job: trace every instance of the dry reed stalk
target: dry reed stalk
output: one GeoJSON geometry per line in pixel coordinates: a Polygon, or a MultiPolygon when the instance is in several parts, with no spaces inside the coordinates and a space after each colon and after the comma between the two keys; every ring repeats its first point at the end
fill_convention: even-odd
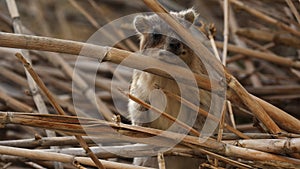
{"type": "MultiPolygon", "coordinates": [[[[90,149],[100,158],[116,158],[121,156],[128,158],[140,157],[151,156],[156,156],[158,151],[165,151],[165,147],[147,145],[143,144],[132,144],[134,145],[114,146],[101,146],[103,147],[95,146],[91,146],[90,149]]],[[[177,146],[163,153],[167,156],[172,155],[178,153],[177,155],[181,156],[189,156],[193,158],[199,158],[199,156],[195,155],[191,149],[187,147],[181,146],[177,146]]],[[[44,149],[40,151],[49,152],[58,152],[63,154],[67,154],[77,156],[87,156],[82,148],[62,148],[58,150],[44,149]]]]}
{"type": "Polygon", "coordinates": [[[285,139],[256,139],[246,140],[242,140],[228,141],[230,142],[224,141],[227,143],[231,142],[233,144],[241,147],[253,149],[265,152],[268,152],[278,154],[283,154],[300,153],[300,138],[289,138],[285,139]]]}
{"type": "MultiPolygon", "coordinates": [[[[94,166],[96,167],[94,163],[92,162],[90,158],[82,157],[78,157],[70,155],[62,154],[63,153],[46,152],[38,150],[30,150],[22,148],[17,148],[4,146],[0,146],[0,153],[2,154],[18,156],[24,157],[32,159],[43,160],[48,160],[66,163],[70,163],[72,164],[77,162],[85,165],[94,166]]],[[[146,167],[141,167],[132,165],[114,162],[103,160],[100,161],[102,162],[105,167],[113,169],[122,169],[126,168],[131,169],[151,169],[146,167]]]]}
{"type": "MultiPolygon", "coordinates": [[[[240,47],[233,45],[229,44],[228,46],[228,50],[232,52],[234,52],[242,54],[259,59],[261,59],[267,61],[283,66],[298,69],[296,70],[300,69],[300,62],[289,58],[280,57],[280,56],[274,54],[270,54],[253,50],[251,49],[240,47]]],[[[216,46],[220,48],[224,47],[223,46],[223,43],[221,42],[216,42],[216,46]]]]}
{"type": "Polygon", "coordinates": [[[0,74],[6,78],[12,81],[17,84],[26,88],[28,88],[28,85],[27,80],[14,72],[4,67],[0,67],[0,74]]]}
{"type": "Polygon", "coordinates": [[[237,35],[243,36],[248,38],[251,39],[268,42],[273,42],[276,44],[280,44],[290,46],[297,48],[300,48],[300,42],[299,38],[291,36],[289,36],[283,33],[277,32],[273,32],[251,28],[239,28],[236,32],[237,35]]]}
{"type": "MultiPolygon", "coordinates": [[[[56,101],[53,95],[47,88],[43,82],[39,77],[38,75],[31,66],[31,64],[19,53],[17,53],[16,56],[22,63],[36,83],[46,96],[47,98],[58,114],[63,115],[65,115],[66,114],[59,104],[56,101]]],[[[75,135],[75,136],[79,143],[90,157],[93,161],[97,167],[97,168],[102,169],[106,169],[96,156],[89,148],[86,142],[85,141],[81,136],[75,135]]]]}
{"type": "MultiPolygon", "coordinates": [[[[56,145],[57,146],[73,146],[78,145],[78,142],[74,136],[64,136],[60,137],[44,137],[27,139],[9,140],[4,140],[0,141],[0,145],[13,147],[28,148],[47,147],[56,145]]],[[[86,141],[88,144],[99,143],[119,143],[122,141],[117,140],[113,140],[109,138],[89,137],[87,137],[83,136],[83,137],[86,141]]]]}
{"type": "Polygon", "coordinates": [[[295,133],[300,134],[299,128],[300,126],[299,120],[295,118],[289,114],[285,113],[280,109],[259,98],[255,96],[252,95],[264,108],[272,118],[273,119],[274,119],[279,126],[288,131],[295,133]]]}
{"type": "Polygon", "coordinates": [[[232,126],[235,130],[236,128],[236,126],[233,112],[231,102],[230,101],[226,101],[227,106],[229,114],[230,120],[232,124],[232,126]]]}
{"type": "Polygon", "coordinates": [[[222,63],[225,67],[226,66],[227,54],[227,48],[228,42],[229,36],[228,38],[229,32],[229,28],[228,24],[229,20],[229,5],[228,0],[224,0],[223,10],[224,12],[224,33],[223,31],[224,42],[222,58],[222,63]]]}
{"type": "MultiPolygon", "coordinates": [[[[118,49],[104,47],[72,41],[41,37],[25,35],[19,35],[7,33],[0,33],[0,38],[2,39],[0,42],[0,46],[19,48],[23,48],[48,51],[65,53],[72,54],[79,54],[82,47],[85,47],[87,52],[80,54],[82,55],[95,58],[99,57],[101,53],[106,54],[103,60],[141,70],[144,70],[144,66],[139,63],[143,63],[144,57],[140,55],[131,53],[127,51],[123,51],[118,49]],[[125,63],[121,61],[129,56],[131,57],[125,63]]],[[[173,66],[156,60],[151,58],[147,57],[148,65],[155,65],[161,67],[165,67],[170,70],[178,77],[180,77],[179,80],[184,83],[189,84],[191,79],[188,77],[182,75],[185,74],[186,70],[179,67],[173,66]]],[[[207,76],[199,74],[194,74],[198,86],[204,89],[210,90],[210,86],[207,76]]],[[[167,74],[158,70],[151,70],[153,69],[145,71],[168,78],[171,77],[167,74]]],[[[278,111],[278,109],[271,105],[267,103],[262,105],[265,109],[274,111],[278,111]]],[[[232,98],[233,94],[229,91],[228,96],[232,102],[237,103],[241,103],[240,99],[232,98]]],[[[287,128],[283,126],[284,129],[290,131],[297,131],[294,129],[300,129],[297,125],[291,128],[287,128]]],[[[282,111],[276,113],[280,114],[282,113],[287,114],[282,111]]]]}
{"type": "Polygon", "coordinates": [[[211,46],[213,50],[214,54],[219,61],[221,61],[221,57],[219,56],[219,52],[218,52],[215,42],[214,37],[213,33],[214,35],[215,28],[213,24],[209,24],[208,27],[209,28],[206,28],[204,25],[204,31],[208,32],[208,37],[210,41],[211,46]],[[205,30],[207,29],[208,29],[209,30],[205,30]]]}
{"type": "Polygon", "coordinates": [[[286,2],[291,10],[293,14],[300,25],[300,17],[299,13],[296,8],[292,1],[290,0],[286,0],[286,2]]]}
{"type": "Polygon", "coordinates": [[[34,111],[34,109],[30,106],[26,104],[19,101],[20,100],[15,99],[12,97],[8,95],[1,90],[0,91],[0,100],[4,101],[5,104],[9,107],[16,111],[35,112],[34,111]]]}
{"type": "Polygon", "coordinates": [[[35,82],[38,86],[39,88],[40,86],[41,91],[43,91],[46,96],[49,100],[52,105],[59,114],[61,115],[65,114],[62,112],[64,112],[62,108],[54,101],[56,99],[52,96],[54,95],[50,92],[34,70],[31,65],[25,58],[21,53],[16,53],[16,57],[21,61],[24,66],[35,82]]]}
{"type": "Polygon", "coordinates": [[[300,92],[300,86],[298,85],[271,85],[273,86],[256,87],[251,87],[247,88],[248,91],[253,94],[257,96],[258,95],[270,95],[283,94],[281,93],[288,94],[299,94],[300,92]]]}
{"type": "Polygon", "coordinates": [[[215,153],[208,151],[204,149],[198,148],[192,145],[187,145],[190,147],[194,150],[197,150],[202,153],[210,156],[214,158],[225,162],[239,168],[246,169],[253,168],[249,165],[247,165],[237,161],[230,159],[215,153]]]}
{"type": "MultiPolygon", "coordinates": [[[[71,134],[75,133],[79,135],[84,135],[87,131],[91,136],[96,135],[101,136],[110,129],[117,129],[118,134],[109,133],[115,135],[111,138],[119,139],[121,135],[120,134],[138,138],[142,137],[149,137],[141,141],[151,144],[156,144],[160,146],[171,144],[173,139],[177,140],[178,138],[182,138],[181,134],[149,128],[137,126],[127,125],[120,123],[119,124],[107,122],[101,120],[67,116],[36,114],[5,112],[0,112],[0,121],[2,125],[9,124],[19,124],[37,127],[60,131],[71,134]],[[159,137],[153,138],[148,138],[152,135],[156,135],[159,137]]],[[[226,144],[209,139],[199,138],[187,135],[182,139],[181,143],[194,145],[194,147],[198,147],[198,146],[206,148],[216,153],[232,157],[239,157],[248,160],[261,161],[269,161],[269,165],[275,165],[283,167],[290,166],[299,167],[300,161],[295,159],[272,154],[255,150],[238,147],[226,144]]],[[[199,151],[200,152],[204,152],[198,148],[196,149],[192,148],[195,152],[199,151]]],[[[131,138],[130,141],[138,141],[131,138]]]]}
{"type": "Polygon", "coordinates": [[[158,153],[157,157],[159,169],[166,169],[165,165],[164,154],[162,153],[158,153]]]}
{"type": "Polygon", "coordinates": [[[299,37],[300,37],[300,32],[279,21],[261,12],[246,5],[242,2],[238,0],[230,0],[230,2],[242,9],[246,11],[250,14],[263,20],[271,24],[283,29],[284,30],[290,32],[290,33],[299,37]]]}

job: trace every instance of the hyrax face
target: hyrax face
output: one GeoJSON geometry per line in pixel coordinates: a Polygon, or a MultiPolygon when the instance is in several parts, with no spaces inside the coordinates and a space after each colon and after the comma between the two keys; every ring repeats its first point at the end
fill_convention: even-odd
{"type": "MultiPolygon", "coordinates": [[[[140,48],[146,55],[158,58],[166,62],[172,63],[176,63],[184,61],[185,63],[189,65],[193,58],[191,58],[193,54],[192,50],[186,46],[182,40],[179,37],[175,31],[164,21],[157,15],[151,15],[149,16],[137,16],[134,21],[134,25],[136,29],[140,36],[140,48]]],[[[189,10],[178,12],[180,13],[174,12],[169,13],[176,18],[187,30],[193,23],[196,16],[194,10],[190,9],[189,10]]]]}

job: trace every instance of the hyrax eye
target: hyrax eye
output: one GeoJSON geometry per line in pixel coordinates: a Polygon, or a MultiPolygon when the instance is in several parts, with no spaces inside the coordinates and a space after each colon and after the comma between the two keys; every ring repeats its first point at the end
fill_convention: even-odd
{"type": "Polygon", "coordinates": [[[162,38],[162,34],[156,33],[152,33],[151,35],[154,40],[156,40],[156,41],[161,39],[162,38]]]}

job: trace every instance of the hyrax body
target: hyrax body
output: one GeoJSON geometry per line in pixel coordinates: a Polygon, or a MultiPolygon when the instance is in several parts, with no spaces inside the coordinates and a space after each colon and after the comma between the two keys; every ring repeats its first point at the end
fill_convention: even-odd
{"type": "MultiPolygon", "coordinates": [[[[133,95],[159,109],[164,112],[169,114],[183,122],[185,122],[199,131],[204,124],[205,118],[200,116],[195,112],[184,106],[173,98],[165,96],[162,91],[165,90],[181,96],[198,105],[195,101],[199,101],[199,96],[202,104],[207,110],[210,100],[209,94],[203,91],[199,91],[186,86],[179,88],[178,83],[172,80],[141,71],[134,70],[130,92],[133,95]]],[[[149,16],[137,16],[134,21],[134,25],[140,37],[140,50],[144,55],[156,58],[167,63],[181,66],[185,66],[190,69],[193,73],[206,73],[203,65],[199,58],[194,54],[193,50],[183,43],[175,32],[157,15],[151,15],[149,16]]],[[[149,110],[147,110],[130,99],[128,107],[131,120],[134,125],[146,126],[163,130],[176,131],[182,131],[182,128],[173,123],[169,120],[154,113],[149,110]]],[[[165,157],[166,168],[175,169],[198,169],[201,161],[192,158],[182,157],[165,157]]],[[[170,14],[176,18],[185,28],[189,29],[197,16],[194,10],[190,9],[189,10],[178,12],[171,12],[170,14]]],[[[136,158],[134,164],[152,167],[157,167],[157,163],[156,158],[152,157],[146,158],[136,158]]],[[[165,73],[173,74],[162,68],[160,69],[167,72],[165,73]]],[[[206,38],[203,34],[201,38],[206,38]]]]}

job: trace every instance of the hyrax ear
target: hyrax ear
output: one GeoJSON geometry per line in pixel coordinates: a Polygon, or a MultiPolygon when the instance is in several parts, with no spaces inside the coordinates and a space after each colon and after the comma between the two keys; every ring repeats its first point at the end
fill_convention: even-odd
{"type": "Polygon", "coordinates": [[[133,22],[134,24],[134,26],[137,32],[140,33],[145,33],[149,28],[149,26],[147,18],[144,16],[138,15],[140,16],[136,16],[133,22]]]}
{"type": "Polygon", "coordinates": [[[194,23],[194,21],[196,17],[197,14],[196,13],[194,10],[195,9],[189,9],[185,11],[184,10],[182,14],[184,18],[184,19],[191,23],[194,23]]]}

